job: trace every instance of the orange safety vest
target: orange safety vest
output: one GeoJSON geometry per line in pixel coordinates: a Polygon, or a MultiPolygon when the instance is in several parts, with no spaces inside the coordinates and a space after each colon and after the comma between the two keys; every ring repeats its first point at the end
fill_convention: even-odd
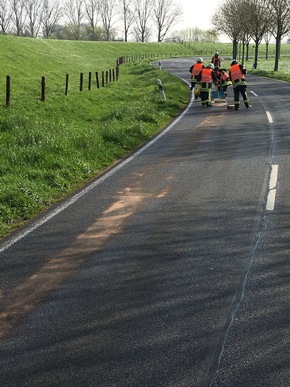
{"type": "Polygon", "coordinates": [[[231,79],[233,81],[235,81],[239,79],[245,80],[245,77],[240,68],[240,65],[238,64],[236,64],[230,67],[231,79]]]}
{"type": "Polygon", "coordinates": [[[229,78],[229,74],[226,72],[225,72],[221,75],[221,79],[224,81],[225,81],[229,78]]]}
{"type": "Polygon", "coordinates": [[[192,69],[192,76],[197,76],[203,68],[203,64],[201,63],[195,63],[192,69]]]}
{"type": "Polygon", "coordinates": [[[211,63],[213,63],[215,67],[218,66],[220,66],[221,60],[219,56],[216,56],[214,55],[211,60],[211,63]]]}
{"type": "Polygon", "coordinates": [[[203,83],[212,83],[212,72],[213,70],[209,68],[206,68],[202,70],[201,81],[203,83]]]}

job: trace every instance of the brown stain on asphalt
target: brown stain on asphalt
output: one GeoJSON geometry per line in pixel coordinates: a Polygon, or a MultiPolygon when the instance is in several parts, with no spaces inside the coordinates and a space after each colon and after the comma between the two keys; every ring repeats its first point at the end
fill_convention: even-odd
{"type": "MultiPolygon", "coordinates": [[[[119,193],[120,197],[107,209],[103,212],[102,216],[87,228],[84,233],[78,235],[73,243],[56,255],[47,260],[41,268],[31,276],[13,289],[6,295],[0,289],[0,339],[8,335],[16,324],[27,314],[33,311],[46,295],[58,288],[61,284],[73,276],[89,256],[91,254],[101,249],[109,238],[120,233],[126,220],[135,213],[137,209],[146,197],[153,196],[134,192],[130,188],[126,188],[124,191],[119,193]]],[[[167,190],[165,191],[156,197],[165,197],[167,190]]]]}

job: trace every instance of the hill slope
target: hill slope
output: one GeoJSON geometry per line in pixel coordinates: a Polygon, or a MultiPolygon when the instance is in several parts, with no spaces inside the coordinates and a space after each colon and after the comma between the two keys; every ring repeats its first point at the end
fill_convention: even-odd
{"type": "Polygon", "coordinates": [[[4,36],[0,36],[0,46],[3,57],[0,72],[0,236],[1,238],[52,204],[60,200],[97,175],[105,168],[130,152],[158,131],[180,111],[188,101],[189,95],[187,86],[180,80],[150,66],[150,59],[180,55],[188,55],[190,51],[183,46],[175,43],[159,43],[84,42],[44,40],[4,36]],[[117,56],[128,56],[128,62],[120,66],[120,76],[118,80],[112,80],[103,87],[97,88],[95,73],[115,69],[117,56]],[[155,80],[160,77],[166,86],[167,101],[161,100],[155,80]],[[7,74],[11,77],[11,100],[9,108],[5,106],[7,74]],[[40,101],[41,91],[41,76],[46,76],[46,102],[40,101]],[[69,74],[69,82],[68,95],[64,94],[66,74],[69,74]],[[80,92],[80,73],[84,74],[84,88],[80,92]],[[88,87],[88,72],[93,74],[91,88],[88,87]]]}

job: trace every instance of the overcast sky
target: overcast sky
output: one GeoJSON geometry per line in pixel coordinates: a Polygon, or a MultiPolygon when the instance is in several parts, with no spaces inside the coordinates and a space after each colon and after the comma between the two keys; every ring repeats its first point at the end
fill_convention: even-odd
{"type": "Polygon", "coordinates": [[[220,1],[214,0],[206,0],[204,6],[202,1],[196,0],[176,0],[183,8],[183,22],[178,25],[178,29],[183,29],[189,27],[197,27],[206,30],[212,28],[211,21],[210,23],[211,17],[220,1]]]}
{"type": "MultiPolygon", "coordinates": [[[[221,4],[222,0],[206,0],[204,8],[200,0],[176,0],[177,3],[181,4],[183,11],[183,15],[181,18],[181,22],[173,27],[173,30],[182,30],[188,28],[192,28],[196,27],[201,29],[206,30],[214,28],[211,23],[211,17],[215,12],[219,4],[221,4]]],[[[223,42],[228,42],[230,41],[225,35],[220,35],[219,39],[223,42]]]]}

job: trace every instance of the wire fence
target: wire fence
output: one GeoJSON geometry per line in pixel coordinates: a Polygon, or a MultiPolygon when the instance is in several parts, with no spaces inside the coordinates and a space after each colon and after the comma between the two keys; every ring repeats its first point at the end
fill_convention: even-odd
{"type": "MultiPolygon", "coordinates": [[[[66,73],[63,78],[64,86],[58,86],[53,90],[59,94],[68,95],[72,92],[82,92],[86,90],[90,91],[94,88],[100,89],[111,83],[119,80],[120,72],[120,66],[125,63],[133,63],[149,59],[154,60],[164,57],[168,58],[172,57],[193,55],[191,51],[187,50],[183,53],[153,54],[126,56],[121,56],[116,59],[115,67],[108,70],[96,71],[90,71],[86,73],[82,72],[78,74],[72,74],[66,73]]],[[[6,76],[5,93],[5,103],[6,107],[10,107],[13,98],[29,98],[28,91],[33,90],[33,93],[37,93],[37,95],[33,95],[32,98],[45,102],[48,94],[53,92],[52,90],[48,91],[47,84],[48,78],[42,75],[40,79],[32,76],[21,82],[21,86],[18,86],[18,90],[22,87],[22,91],[12,92],[14,79],[9,75],[6,76]]]]}

